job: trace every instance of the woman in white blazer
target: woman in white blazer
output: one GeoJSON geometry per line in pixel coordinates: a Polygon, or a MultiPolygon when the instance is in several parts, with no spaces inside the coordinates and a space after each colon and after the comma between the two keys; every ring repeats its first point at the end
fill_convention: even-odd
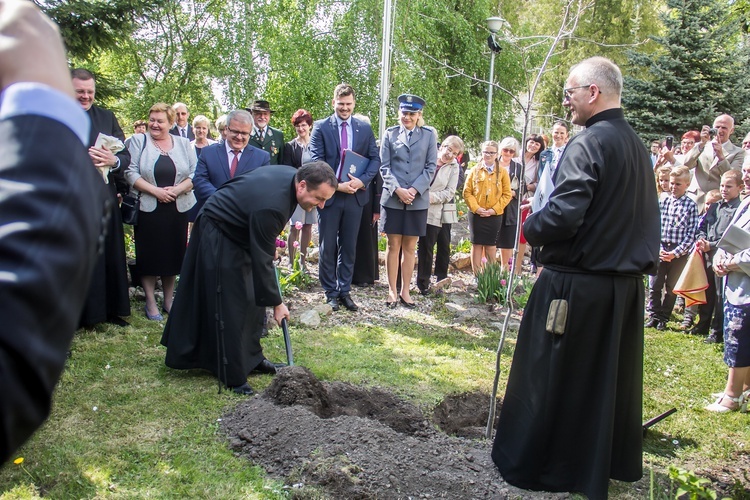
{"type": "Polygon", "coordinates": [[[418,244],[417,286],[422,295],[427,295],[433,268],[433,249],[440,233],[444,222],[448,223],[453,222],[447,218],[453,215],[446,213],[446,217],[443,216],[445,204],[454,199],[459,175],[459,166],[456,159],[464,150],[464,142],[457,136],[448,136],[443,141],[437,153],[436,169],[429,188],[429,203],[426,232],[424,236],[419,237],[418,244]]]}
{"type": "Polygon", "coordinates": [[[125,173],[126,178],[131,187],[131,194],[140,196],[140,209],[138,223],[134,228],[136,263],[146,297],[145,314],[148,319],[158,321],[163,320],[156,302],[154,292],[157,277],[161,277],[164,296],[162,311],[169,314],[172,303],[176,276],[180,271],[187,243],[188,210],[196,203],[192,181],[197,162],[195,150],[187,139],[168,133],[175,120],[174,110],[165,103],[157,103],[149,110],[148,133],[133,136],[128,145],[131,156],[131,163],[125,173]]]}

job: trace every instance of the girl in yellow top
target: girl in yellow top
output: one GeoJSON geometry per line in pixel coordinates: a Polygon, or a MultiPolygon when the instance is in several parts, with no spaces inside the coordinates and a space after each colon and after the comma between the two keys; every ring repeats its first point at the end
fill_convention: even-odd
{"type": "Polygon", "coordinates": [[[482,144],[482,158],[473,169],[468,172],[463,192],[464,199],[470,211],[468,215],[470,234],[470,239],[472,244],[471,257],[472,269],[475,275],[480,271],[483,266],[482,260],[486,257],[486,262],[494,262],[496,254],[496,239],[501,223],[501,215],[511,199],[512,195],[508,171],[499,165],[498,156],[499,147],[497,141],[488,141],[482,144]]]}

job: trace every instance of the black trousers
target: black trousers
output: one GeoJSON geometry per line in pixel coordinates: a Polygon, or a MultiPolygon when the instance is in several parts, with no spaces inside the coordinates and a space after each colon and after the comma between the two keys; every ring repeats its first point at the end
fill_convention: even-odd
{"type": "Polygon", "coordinates": [[[451,224],[447,223],[444,223],[438,236],[437,241],[437,250],[435,258],[434,274],[438,281],[447,278],[448,271],[450,260],[451,228],[451,224]]]}
{"type": "Polygon", "coordinates": [[[432,274],[433,254],[433,249],[442,230],[442,226],[435,226],[428,224],[426,227],[426,235],[419,238],[417,256],[418,260],[417,271],[417,285],[420,291],[424,292],[429,288],[430,280],[432,274]]]}
{"type": "Polygon", "coordinates": [[[688,254],[668,262],[664,261],[659,261],[655,278],[649,291],[649,299],[647,309],[649,316],[661,321],[668,321],[676,300],[673,289],[688,259],[688,254]],[[662,289],[666,286],[666,293],[662,296],[662,289]]]}

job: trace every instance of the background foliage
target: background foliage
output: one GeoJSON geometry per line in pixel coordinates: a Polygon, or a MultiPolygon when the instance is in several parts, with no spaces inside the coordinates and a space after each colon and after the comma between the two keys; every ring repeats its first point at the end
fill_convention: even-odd
{"type": "MultiPolygon", "coordinates": [[[[687,127],[694,128],[722,109],[734,113],[741,124],[749,111],[747,50],[749,1],[745,0],[442,0],[394,0],[393,7],[394,29],[388,126],[396,123],[395,96],[408,91],[426,98],[425,121],[438,129],[439,135],[458,134],[473,148],[483,139],[489,69],[486,18],[499,15],[509,22],[499,39],[502,50],[496,58],[492,138],[520,134],[519,107],[512,99],[526,94],[560,25],[565,5],[570,1],[580,9],[574,32],[566,35],[550,58],[534,100],[533,132],[545,131],[552,121],[565,116],[560,95],[569,66],[590,55],[604,55],[618,62],[628,77],[624,99],[627,115],[644,139],[667,133],[678,135],[687,127]]],[[[98,74],[98,101],[117,112],[127,132],[132,121],[143,118],[154,101],[186,101],[193,116],[200,113],[212,117],[261,97],[269,100],[276,111],[272,124],[283,129],[287,137],[294,136],[289,118],[300,106],[310,110],[316,119],[329,114],[333,86],[345,80],[357,89],[357,111],[378,120],[383,3],[366,0],[105,0],[37,0],[44,10],[60,24],[74,66],[85,66],[98,74]]]]}

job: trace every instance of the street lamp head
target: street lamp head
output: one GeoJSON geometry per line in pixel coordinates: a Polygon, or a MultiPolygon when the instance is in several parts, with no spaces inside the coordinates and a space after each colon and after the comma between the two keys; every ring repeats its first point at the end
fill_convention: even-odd
{"type": "Polygon", "coordinates": [[[489,31],[494,34],[498,32],[502,27],[505,22],[504,18],[498,17],[488,17],[486,21],[489,31]]]}

